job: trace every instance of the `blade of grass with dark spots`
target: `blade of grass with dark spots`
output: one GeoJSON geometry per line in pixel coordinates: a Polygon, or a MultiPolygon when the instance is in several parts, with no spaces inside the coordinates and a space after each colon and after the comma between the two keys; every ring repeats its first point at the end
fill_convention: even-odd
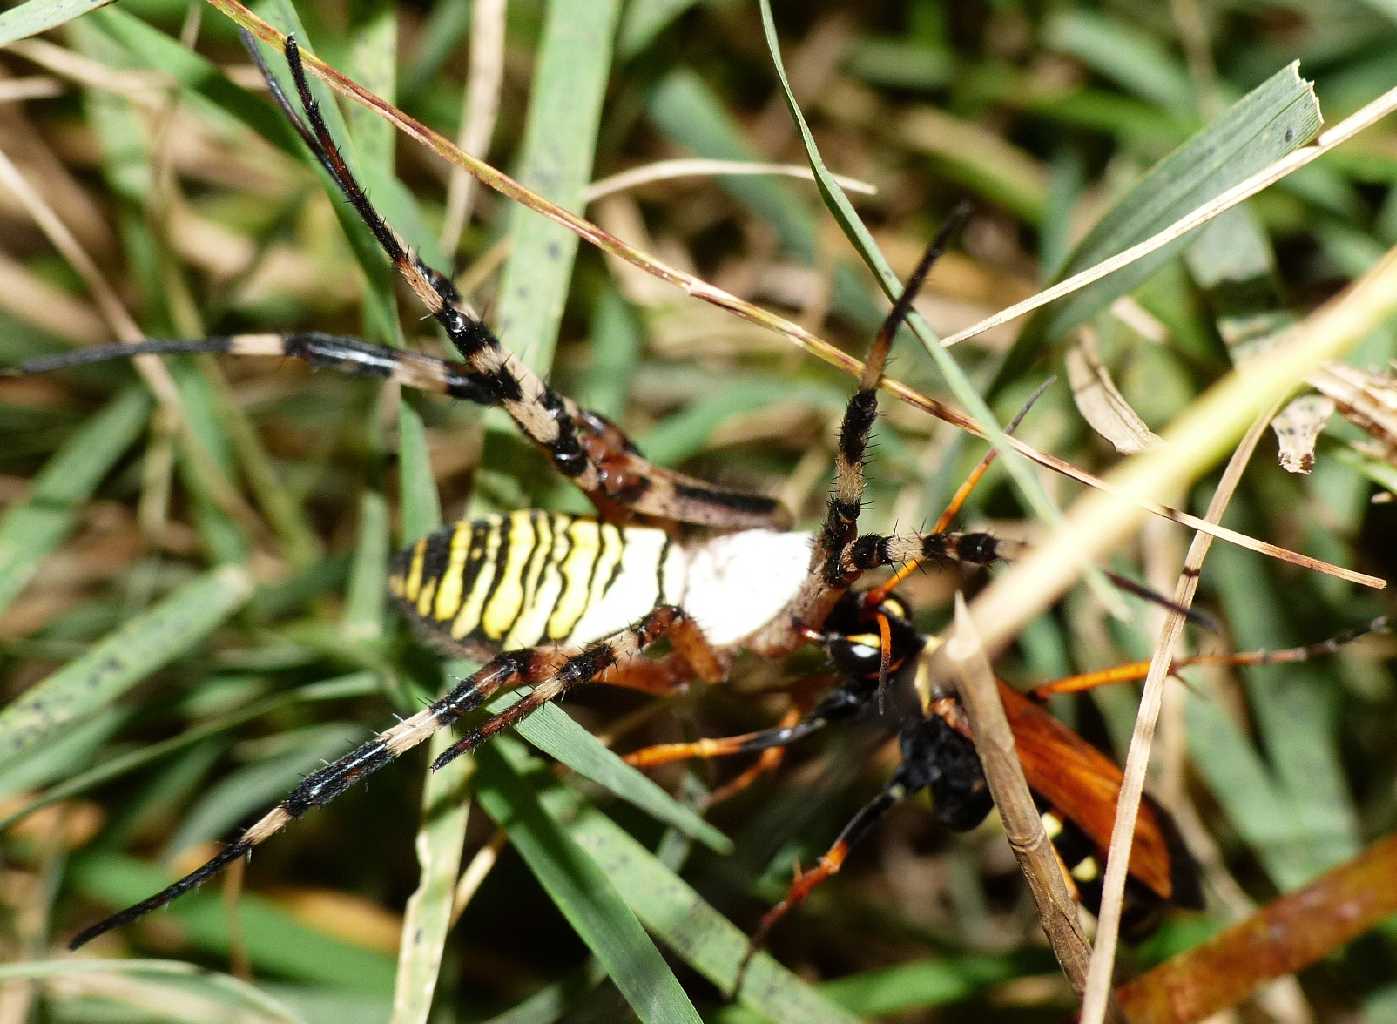
{"type": "Polygon", "coordinates": [[[242,605],[252,591],[250,576],[241,566],[225,566],[213,570],[176,589],[150,609],[132,619],[93,646],[88,651],[24,693],[0,713],[0,763],[25,754],[90,714],[104,709],[152,673],[192,649],[242,605]]]}
{"type": "MultiPolygon", "coordinates": [[[[1169,226],[1184,215],[1288,153],[1308,143],[1323,123],[1311,84],[1300,77],[1294,63],[1262,83],[1156,165],[1107,212],[1077,246],[1057,276],[1059,280],[1090,267],[1169,226]]],[[[1187,235],[1038,313],[1027,324],[1001,368],[995,388],[1019,375],[1048,343],[1142,283],[1195,236],[1187,235]]]]}

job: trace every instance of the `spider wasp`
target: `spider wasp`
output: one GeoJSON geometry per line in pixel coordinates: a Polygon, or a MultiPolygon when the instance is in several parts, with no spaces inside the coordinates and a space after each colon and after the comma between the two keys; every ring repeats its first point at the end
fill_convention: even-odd
{"type": "MultiPolygon", "coordinates": [[[[1008,544],[985,532],[951,532],[949,514],[928,533],[888,535],[860,532],[865,456],[878,408],[877,388],[897,329],[955,225],[947,225],[928,248],[875,338],[839,430],[833,487],[821,526],[812,533],[791,531],[786,512],[771,498],[711,484],[649,463],[617,425],[554,390],[510,354],[483,322],[464,311],[451,280],[423,263],[374,208],[344,159],[311,93],[296,41],[288,37],[284,52],[295,83],[299,112],[263,65],[270,94],[460,356],[453,361],[324,333],[254,334],[105,346],[28,362],[6,373],[20,376],[144,354],[205,353],[283,357],[501,409],[596,506],[595,518],[529,510],[453,523],[420,539],[392,560],[389,589],[401,610],[435,646],[487,662],[448,693],[307,777],[286,797],[201,866],[161,891],[82,930],[71,942],[73,949],[165,905],[217,874],[313,808],[323,805],[508,689],[529,687],[527,696],[475,726],[432,764],[437,769],[575,687],[597,681],[664,695],[692,681],[722,682],[739,650],[773,659],[818,644],[835,667],[839,682],[799,720],[760,733],[636,752],[633,764],[781,748],[839,721],[877,714],[897,734],[901,762],[884,790],[852,819],[816,869],[797,877],[786,899],[763,920],[753,944],[816,885],[839,870],[849,850],[900,798],[930,790],[936,821],[955,829],[973,828],[989,814],[992,801],[955,697],[915,679],[927,641],[894,588],[913,564],[986,566],[1007,556],[1008,544]],[[898,565],[904,569],[879,587],[856,589],[864,573],[898,565]],[[662,638],[671,649],[656,659],[641,656],[662,638]]],[[[1115,764],[1028,699],[1005,686],[1002,690],[1030,782],[1053,819],[1062,862],[1089,906],[1094,900],[1092,860],[1106,846],[1121,776],[1115,764]]],[[[1165,903],[1196,905],[1201,901],[1193,866],[1163,810],[1148,800],[1141,812],[1130,868],[1131,897],[1142,919],[1165,903]]]]}

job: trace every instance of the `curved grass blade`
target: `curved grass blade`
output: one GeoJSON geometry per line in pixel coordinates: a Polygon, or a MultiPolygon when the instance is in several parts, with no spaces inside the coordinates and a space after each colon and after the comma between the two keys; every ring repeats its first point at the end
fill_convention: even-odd
{"type": "Polygon", "coordinates": [[[64,780],[20,808],[0,819],[0,833],[24,817],[46,806],[81,794],[103,783],[138,770],[154,762],[199,744],[208,739],[287,706],[303,703],[369,695],[380,690],[374,673],[359,672],[301,687],[290,693],[277,694],[183,731],[167,740],[142,746],[135,750],[119,755],[76,775],[66,773],[64,780]]]}
{"type": "MultiPolygon", "coordinates": [[[[623,830],[599,812],[587,808],[567,826],[573,840],[603,870],[644,924],[685,962],[724,991],[730,990],[747,949],[747,936],[715,910],[699,894],[623,830]]],[[[772,1021],[794,1024],[849,1024],[857,1019],[833,1004],[766,953],[758,953],[752,962],[742,989],[737,995],[738,1002],[772,1021]]],[[[545,805],[564,796],[558,793],[544,796],[545,805]]]]}
{"type": "Polygon", "coordinates": [[[0,47],[50,30],[106,5],[113,0],[30,0],[0,14],[0,47]]]}
{"type": "Polygon", "coordinates": [[[615,886],[627,883],[599,864],[577,844],[559,819],[560,803],[572,802],[515,740],[501,736],[475,754],[479,769],[478,796],[485,811],[508,832],[510,840],[562,913],[599,960],[641,1021],[699,1022],[700,1018],[672,972],[615,886]],[[542,785],[535,789],[536,771],[542,785]]]}
{"type": "Polygon", "coordinates": [[[29,752],[58,732],[111,704],[142,679],[195,647],[244,603],[253,591],[250,575],[245,568],[230,565],[217,568],[179,587],[154,606],[98,642],[88,652],[36,685],[0,713],[0,763],[29,752]]]}
{"type": "MultiPolygon", "coordinates": [[[[828,169],[787,79],[769,0],[759,2],[766,44],[789,112],[801,138],[822,198],[832,215],[889,298],[895,299],[903,287],[843,190],[828,169]]],[[[1024,499],[1037,517],[1053,525],[1061,522],[1062,517],[1036,477],[1028,461],[1008,444],[1005,436],[988,404],[953,358],[940,344],[935,332],[915,310],[906,319],[955,396],[984,431],[1024,499]]],[[[1119,608],[1120,602],[1098,569],[1087,567],[1083,572],[1098,597],[1107,608],[1119,608]]]]}
{"type": "MultiPolygon", "coordinates": [[[[1297,64],[1291,64],[1266,80],[1151,169],[1106,213],[1075,249],[1058,274],[1058,281],[1092,266],[1167,227],[1192,210],[1311,140],[1323,122],[1311,83],[1299,76],[1297,64]]],[[[1006,359],[994,384],[995,390],[1019,375],[1048,343],[1142,283],[1197,234],[1186,235],[1133,264],[1039,312],[1029,321],[1006,359]]]]}

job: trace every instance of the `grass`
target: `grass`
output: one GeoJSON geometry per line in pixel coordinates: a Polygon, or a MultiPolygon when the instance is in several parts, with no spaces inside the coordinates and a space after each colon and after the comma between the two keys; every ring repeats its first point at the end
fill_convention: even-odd
{"type": "MultiPolygon", "coordinates": [[[[732,765],[644,777],[611,754],[657,740],[756,729],[780,717],[782,668],[742,662],[734,686],[656,704],[608,692],[581,695],[427,783],[417,756],[262,847],[249,869],[103,941],[101,965],[57,952],[73,929],[188,867],[310,768],[468,672],[416,648],[383,601],[386,554],[448,516],[531,505],[584,512],[585,506],[497,416],[297,368],[177,359],[139,377],[119,365],[3,384],[0,545],[0,844],[5,860],[2,1001],[15,1019],[189,1019],[226,1011],[259,1020],[661,1020],[1042,1019],[1072,1006],[995,827],[948,838],[908,805],[858,851],[845,872],[780,927],[736,1004],[727,999],[747,929],[889,773],[889,755],[856,734],[797,748],[781,771],[705,817],[695,810],[732,765]],[[482,883],[458,901],[457,875],[490,864],[482,883]]],[[[1386,285],[1374,277],[1370,303],[1311,316],[1397,243],[1397,125],[1382,121],[1184,239],[1022,320],[945,349],[936,341],[1156,233],[1390,89],[1396,24],[1382,4],[1256,5],[1220,13],[1193,3],[910,5],[891,10],[661,1],[508,4],[502,37],[490,32],[501,5],[297,5],[278,0],[256,12],[369,90],[449,138],[495,118],[488,163],[692,278],[682,279],[477,186],[461,240],[442,228],[464,171],[435,159],[372,110],[321,99],[373,199],[432,264],[448,268],[512,348],[572,396],[620,420],[657,462],[781,494],[806,525],[819,517],[847,376],[809,357],[859,358],[891,291],[958,197],[976,208],[961,245],[936,270],[892,370],[910,388],[964,410],[990,435],[1089,327],[1130,418],[1176,443],[1126,461],[1101,440],[1060,380],[1020,430],[1026,444],[1200,515],[1221,461],[1264,403],[1293,389],[1312,363],[1234,367],[1243,348],[1293,326],[1318,355],[1378,371],[1397,354],[1386,285]],[[665,178],[586,204],[588,182],[672,156],[812,165],[815,182],[759,174],[665,178]],[[876,184],[877,195],[845,194],[829,171],[876,184]]],[[[44,97],[7,104],[4,153],[74,240],[61,248],[19,202],[0,203],[0,365],[137,330],[158,337],[306,327],[441,351],[363,229],[254,85],[231,23],[219,9],[148,0],[98,10],[33,1],[0,14],[7,77],[44,97]]],[[[1395,826],[1391,644],[1379,641],[1320,663],[1203,674],[1167,687],[1155,782],[1209,866],[1210,911],[1173,919],[1124,966],[1141,969],[1357,854],[1395,826]]],[[[1111,566],[1170,590],[1185,548],[1181,527],[1126,519],[1026,458],[1001,459],[963,517],[1012,536],[1060,538],[969,605],[995,611],[999,674],[1020,684],[1149,654],[1157,632],[1149,613],[1109,616],[1100,583],[1059,595],[1116,521],[1111,566]]],[[[1394,505],[1370,501],[1393,476],[1390,452],[1340,415],[1320,440],[1312,476],[1281,472],[1266,437],[1232,500],[1226,526],[1358,571],[1393,576],[1394,505]]],[[[1202,649],[1290,646],[1392,611],[1391,597],[1219,543],[1204,566],[1199,602],[1224,622],[1224,637],[1189,636],[1202,649]]],[[[872,529],[932,519],[985,445],[889,396],[870,473],[872,529]]],[[[1390,925],[1341,950],[1260,1004],[1276,1020],[1382,1013],[1396,1002],[1397,949],[1390,925]]],[[[1137,701],[1122,688],[1057,708],[1123,760],[1137,701]]],[[[929,631],[945,624],[955,580],[939,573],[908,582],[929,631]]]]}

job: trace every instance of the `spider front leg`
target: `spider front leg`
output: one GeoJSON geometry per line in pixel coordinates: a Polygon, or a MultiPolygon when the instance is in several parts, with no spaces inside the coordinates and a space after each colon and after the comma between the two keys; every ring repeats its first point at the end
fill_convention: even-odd
{"type": "Polygon", "coordinates": [[[856,581],[863,570],[852,561],[851,553],[858,536],[858,523],[865,491],[864,462],[878,407],[877,392],[895,334],[911,311],[912,303],[931,269],[966,216],[965,208],[958,208],[932,241],[882,325],[868,353],[858,388],[847,405],[841,424],[835,456],[835,478],[823,525],[815,538],[807,577],[783,614],[753,641],[757,650],[779,650],[792,648],[802,627],[822,625],[842,595],[856,581]]]}
{"type": "Polygon", "coordinates": [[[659,605],[630,627],[581,647],[542,647],[503,653],[421,711],[378,734],[338,760],[308,775],[290,794],[209,861],[156,894],[82,930],[69,944],[74,950],[110,930],[131,923],[151,911],[163,907],[214,876],[311,809],[325,805],[509,687],[532,686],[530,694],[493,717],[441,755],[433,765],[435,770],[497,733],[513,725],[572,686],[592,682],[608,670],[638,658],[648,646],[666,635],[675,640],[676,651],[708,651],[693,668],[696,673],[711,673],[719,663],[686,613],[675,606],[659,605]]]}
{"type": "Polygon", "coordinates": [[[324,120],[309,85],[296,40],[288,36],[284,50],[305,119],[298,116],[263,65],[271,93],[319,162],[327,169],[399,273],[438,322],[468,368],[473,385],[495,405],[502,407],[529,440],[548,454],[556,469],[584,491],[606,518],[617,519],[634,513],[724,528],[783,526],[789,518],[774,499],[719,487],[654,466],[643,457],[622,431],[603,417],[583,409],[554,390],[508,352],[484,323],[460,309],[456,291],[445,276],[427,267],[375,210],[346,162],[324,120]]]}

